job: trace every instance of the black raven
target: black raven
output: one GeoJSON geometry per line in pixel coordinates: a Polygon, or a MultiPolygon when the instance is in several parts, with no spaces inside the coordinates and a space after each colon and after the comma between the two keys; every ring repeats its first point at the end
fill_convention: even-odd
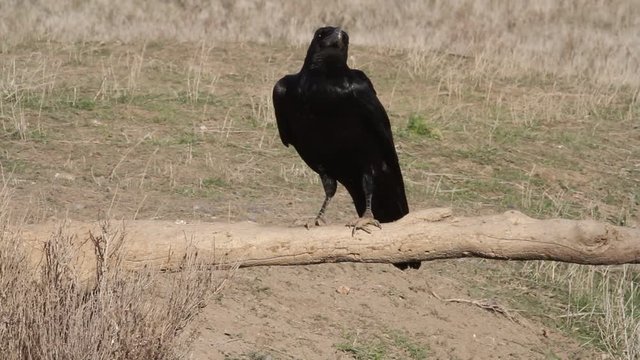
{"type": "Polygon", "coordinates": [[[273,90],[273,100],[280,138],[285,145],[293,145],[306,164],[319,174],[326,196],[318,215],[310,225],[321,225],[328,204],[336,191],[338,182],[345,186],[352,198],[360,218],[351,224],[354,232],[359,229],[369,232],[368,225],[380,227],[380,223],[398,220],[409,212],[402,176],[395,148],[388,116],[377,96],[371,81],[362,71],[348,68],[347,61],[349,38],[347,33],[337,27],[322,27],[316,31],[307,52],[302,68],[299,73],[287,75],[278,81],[273,90]]]}

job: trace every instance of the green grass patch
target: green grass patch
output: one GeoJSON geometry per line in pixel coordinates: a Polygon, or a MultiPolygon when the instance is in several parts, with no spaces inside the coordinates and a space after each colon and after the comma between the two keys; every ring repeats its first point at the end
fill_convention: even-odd
{"type": "Polygon", "coordinates": [[[362,344],[359,344],[347,342],[336,344],[336,349],[345,353],[352,355],[354,359],[359,360],[380,360],[384,359],[386,354],[386,350],[385,346],[381,343],[377,341],[373,341],[362,344]]]}
{"type": "Polygon", "coordinates": [[[361,360],[402,359],[422,360],[427,359],[429,351],[429,347],[413,340],[403,332],[396,330],[390,330],[388,329],[381,333],[371,336],[357,336],[364,334],[345,333],[344,337],[344,341],[335,345],[336,349],[343,352],[351,355],[354,359],[361,360]]]}
{"type": "Polygon", "coordinates": [[[76,109],[88,111],[90,111],[94,110],[96,106],[96,102],[91,98],[79,98],[71,103],[71,106],[76,109]]]}
{"type": "Polygon", "coordinates": [[[202,180],[202,187],[207,189],[228,187],[227,186],[229,185],[225,180],[220,178],[215,177],[213,178],[206,178],[202,180]]]}
{"type": "Polygon", "coordinates": [[[423,115],[417,114],[413,114],[409,116],[408,121],[406,127],[404,131],[407,135],[421,137],[436,140],[442,140],[442,133],[435,125],[428,122],[423,115]]]}

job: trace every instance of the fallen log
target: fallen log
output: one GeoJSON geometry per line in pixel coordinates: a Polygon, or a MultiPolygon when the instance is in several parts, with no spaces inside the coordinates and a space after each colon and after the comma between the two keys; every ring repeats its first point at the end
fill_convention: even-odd
{"type": "MultiPolygon", "coordinates": [[[[198,223],[188,224],[150,220],[111,222],[111,230],[121,226],[119,235],[108,229],[102,229],[99,223],[68,222],[63,228],[76,252],[70,263],[81,272],[95,272],[95,249],[90,239],[123,236],[121,265],[132,270],[147,267],[170,271],[179,270],[185,256],[190,252],[196,251],[201,262],[214,266],[248,266],[299,265],[341,262],[391,263],[452,258],[473,257],[508,260],[551,260],[582,264],[609,264],[640,263],[640,230],[587,220],[546,219],[536,220],[516,211],[510,211],[497,215],[470,217],[453,217],[450,208],[438,208],[413,212],[397,222],[384,224],[381,230],[376,229],[370,234],[359,232],[352,236],[351,230],[341,224],[309,229],[298,227],[266,226],[248,222],[236,223],[198,223]]],[[[50,223],[21,227],[19,236],[30,249],[33,261],[41,261],[45,241],[56,233],[56,225],[50,223]]]]}

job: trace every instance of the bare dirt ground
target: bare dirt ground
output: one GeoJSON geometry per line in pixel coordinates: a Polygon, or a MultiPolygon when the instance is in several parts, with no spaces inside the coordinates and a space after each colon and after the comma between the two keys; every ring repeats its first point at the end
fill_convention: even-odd
{"type": "Polygon", "coordinates": [[[557,359],[600,359],[600,354],[592,349],[581,347],[579,343],[536,321],[529,321],[511,308],[508,316],[470,303],[445,301],[452,299],[485,301],[504,310],[501,298],[480,299],[468,288],[476,286],[475,279],[486,282],[486,274],[473,274],[476,260],[425,263],[421,269],[402,272],[390,265],[340,264],[278,268],[241,269],[230,285],[213,303],[209,304],[198,321],[202,327],[190,354],[195,359],[302,359],[557,359]]]}
{"type": "MultiPolygon", "coordinates": [[[[1,55],[4,75],[15,88],[3,94],[1,157],[2,175],[12,190],[14,215],[29,222],[67,219],[161,219],[175,221],[245,221],[290,224],[317,211],[323,196],[318,181],[292,150],[283,147],[276,135],[269,90],[280,75],[298,71],[305,49],[246,44],[208,45],[152,43],[133,45],[95,43],[75,44],[43,43],[23,46],[1,55]]],[[[418,68],[410,53],[354,48],[349,62],[368,72],[390,114],[412,208],[452,206],[458,214],[483,214],[515,208],[537,217],[593,218],[631,226],[637,222],[638,170],[637,92],[623,87],[613,89],[531,73],[508,77],[467,59],[438,53],[422,59],[418,68]]],[[[567,322],[567,290],[533,280],[520,271],[527,265],[474,260],[426,262],[420,270],[402,272],[390,266],[354,264],[239,269],[225,290],[209,303],[192,325],[199,329],[189,356],[194,359],[422,359],[426,358],[459,359],[580,359],[601,358],[602,349],[585,323],[567,322]],[[492,311],[477,304],[495,305],[492,311]]],[[[346,223],[355,215],[347,195],[341,189],[327,216],[331,223],[346,223]]]]}

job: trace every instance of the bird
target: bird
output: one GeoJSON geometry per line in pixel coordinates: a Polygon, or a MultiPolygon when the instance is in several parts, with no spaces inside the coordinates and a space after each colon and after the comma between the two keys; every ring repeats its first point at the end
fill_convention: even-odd
{"type": "MultiPolygon", "coordinates": [[[[305,163],[318,174],[325,193],[325,197],[317,216],[306,224],[307,228],[325,224],[325,212],[340,183],[345,187],[352,199],[359,217],[348,225],[352,227],[352,235],[359,230],[369,233],[373,227],[381,228],[380,223],[393,222],[405,216],[409,211],[402,174],[387,113],[379,99],[371,81],[362,70],[350,68],[347,63],[349,40],[348,34],[339,27],[325,26],[316,30],[309,46],[301,69],[298,73],[286,75],[277,81],[273,89],[273,102],[279,136],[285,146],[293,146],[305,163]]],[[[416,263],[408,266],[416,268],[416,263]]]]}

